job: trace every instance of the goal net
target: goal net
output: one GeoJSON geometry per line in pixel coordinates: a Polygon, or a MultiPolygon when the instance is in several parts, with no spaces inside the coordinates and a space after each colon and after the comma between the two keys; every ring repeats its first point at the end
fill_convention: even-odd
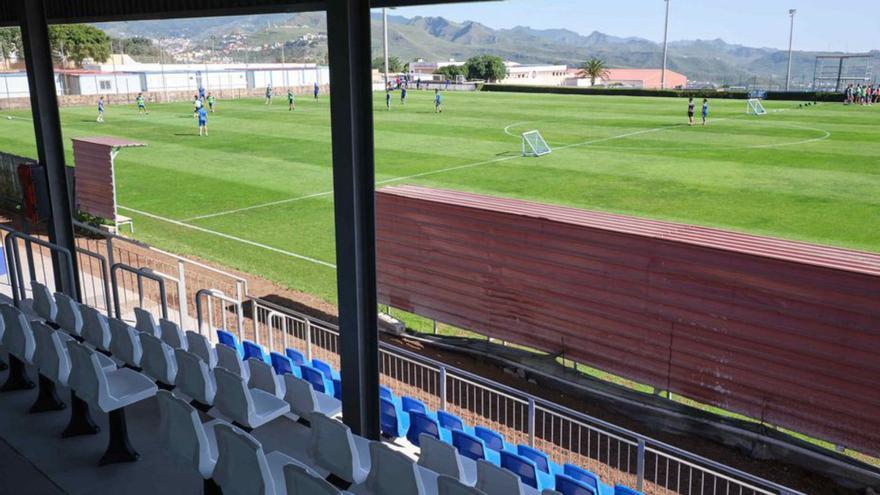
{"type": "Polygon", "coordinates": [[[760,99],[753,99],[755,98],[747,100],[747,114],[752,115],[766,115],[767,113],[760,99]]]}
{"type": "Polygon", "coordinates": [[[522,134],[522,152],[523,156],[531,156],[538,157],[548,154],[552,151],[538,130],[534,130],[522,134]]]}

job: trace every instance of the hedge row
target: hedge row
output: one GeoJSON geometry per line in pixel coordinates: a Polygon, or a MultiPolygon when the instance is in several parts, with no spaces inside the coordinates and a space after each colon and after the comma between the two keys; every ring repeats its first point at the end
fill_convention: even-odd
{"type": "MultiPolygon", "coordinates": [[[[485,84],[479,89],[483,91],[529,93],[566,94],[571,95],[607,95],[653,97],[684,97],[723,99],[745,99],[749,97],[747,92],[739,91],[721,91],[708,89],[702,90],[656,90],[629,88],[596,88],[553,86],[534,86],[491,84],[485,84]]],[[[768,92],[765,99],[772,100],[805,101],[843,101],[843,95],[835,93],[796,92],[768,92]]]]}

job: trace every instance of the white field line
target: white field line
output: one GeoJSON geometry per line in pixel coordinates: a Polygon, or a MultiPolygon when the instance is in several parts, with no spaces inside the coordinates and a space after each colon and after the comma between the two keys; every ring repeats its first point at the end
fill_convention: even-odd
{"type": "Polygon", "coordinates": [[[220,237],[277,253],[330,268],[336,270],[336,265],[320,260],[306,256],[259,243],[220,232],[189,224],[131,208],[119,204],[119,208],[157,220],[204,233],[220,237]]]}
{"type": "MultiPolygon", "coordinates": [[[[229,210],[187,218],[181,221],[186,222],[211,218],[279,205],[295,202],[302,200],[330,195],[334,192],[332,190],[303,196],[296,197],[229,210]]],[[[377,181],[376,185],[382,185],[465,169],[522,158],[518,155],[513,155],[431,171],[416,174],[377,181]]],[[[657,128],[632,132],[614,136],[561,146],[553,149],[559,150],[605,142],[643,134],[661,131],[672,127],[666,126],[657,128]]],[[[527,122],[518,122],[505,127],[505,133],[513,137],[518,137],[508,132],[509,128],[527,122]]]]}

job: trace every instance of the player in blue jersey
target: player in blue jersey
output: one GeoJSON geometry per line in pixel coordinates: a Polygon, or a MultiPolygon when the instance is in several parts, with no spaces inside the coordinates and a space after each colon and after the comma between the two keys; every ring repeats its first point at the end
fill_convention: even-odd
{"type": "Polygon", "coordinates": [[[318,100],[320,89],[318,82],[315,82],[314,85],[314,99],[317,100],[318,100]]]}
{"type": "Polygon", "coordinates": [[[390,90],[386,90],[385,100],[386,106],[386,110],[390,112],[391,106],[391,98],[392,100],[391,92],[390,90]]]}
{"type": "Polygon", "coordinates": [[[702,124],[704,127],[707,123],[707,121],[709,114],[709,103],[707,98],[703,98],[702,111],[702,124]]]}
{"type": "Polygon", "coordinates": [[[407,86],[408,85],[404,84],[401,89],[401,104],[404,105],[406,104],[407,92],[407,86]]]}
{"type": "Polygon", "coordinates": [[[265,97],[265,104],[267,105],[271,105],[272,101],[273,93],[273,89],[271,84],[268,84],[266,88],[265,97]]]}
{"type": "Polygon", "coordinates": [[[203,106],[198,109],[197,115],[198,115],[199,136],[208,136],[208,132],[207,121],[208,113],[204,106],[203,106]]]}
{"type": "Polygon", "coordinates": [[[435,113],[442,113],[442,99],[441,94],[439,89],[435,89],[435,113]]]}

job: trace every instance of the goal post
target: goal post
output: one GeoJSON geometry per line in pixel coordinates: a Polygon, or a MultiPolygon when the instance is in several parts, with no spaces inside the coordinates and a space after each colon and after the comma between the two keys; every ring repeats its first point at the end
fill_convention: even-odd
{"type": "Polygon", "coordinates": [[[544,139],[539,131],[535,130],[522,133],[522,156],[528,156],[539,157],[551,153],[551,149],[544,139]]]}
{"type": "Polygon", "coordinates": [[[767,112],[762,103],[760,99],[755,98],[747,99],[747,114],[752,115],[766,115],[767,112]]]}

